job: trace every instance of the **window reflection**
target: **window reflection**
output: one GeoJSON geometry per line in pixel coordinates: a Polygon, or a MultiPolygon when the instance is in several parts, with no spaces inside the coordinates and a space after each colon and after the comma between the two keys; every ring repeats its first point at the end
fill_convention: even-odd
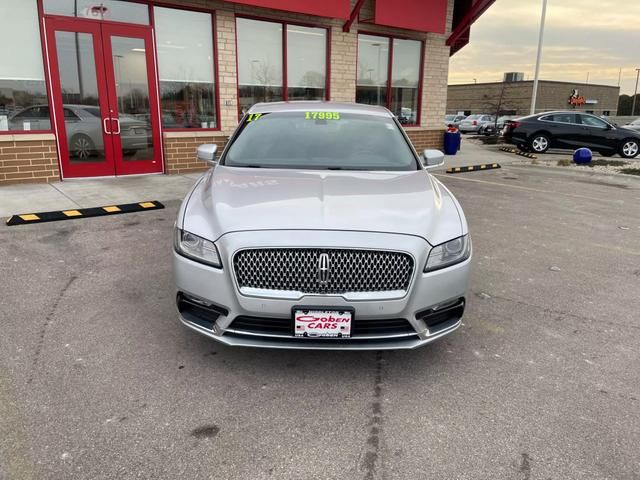
{"type": "Polygon", "coordinates": [[[0,43],[0,131],[50,130],[51,126],[46,89],[38,23],[38,16],[36,0],[0,0],[0,18],[4,19],[2,27],[3,39],[0,43]]]}
{"type": "Polygon", "coordinates": [[[154,12],[156,31],[163,127],[168,128],[216,128],[217,118],[215,95],[212,19],[211,14],[156,7],[154,12]]]}
{"type": "Polygon", "coordinates": [[[151,114],[145,48],[144,39],[113,36],[111,42],[116,84],[116,100],[118,104],[120,137],[123,159],[129,161],[152,160],[154,156],[154,149],[152,135],[151,114]]]}
{"type": "Polygon", "coordinates": [[[387,99],[388,62],[389,52],[389,39],[385,37],[374,36],[370,35],[359,35],[358,40],[358,67],[356,97],[356,102],[360,103],[387,106],[387,99]]]}
{"type": "Polygon", "coordinates": [[[240,110],[243,114],[255,103],[283,100],[282,72],[283,68],[282,49],[282,24],[276,23],[259,21],[241,18],[237,18],[237,54],[240,110]]]}
{"type": "Polygon", "coordinates": [[[288,100],[323,100],[325,96],[326,74],[326,53],[327,47],[326,30],[322,28],[311,28],[292,25],[287,25],[287,68],[288,100]]]}
{"type": "Polygon", "coordinates": [[[93,35],[88,33],[65,32],[57,31],[56,36],[56,47],[60,76],[60,87],[64,109],[64,121],[70,160],[72,163],[105,162],[105,150],[97,81],[93,39],[93,35]]]}
{"type": "Polygon", "coordinates": [[[118,0],[44,0],[44,13],[51,14],[85,18],[97,20],[104,20],[149,25],[149,15],[148,6],[144,4],[118,0]]]}
{"type": "Polygon", "coordinates": [[[407,125],[418,124],[419,93],[419,83],[421,72],[422,43],[416,40],[390,39],[386,37],[362,34],[358,38],[358,65],[356,95],[356,102],[384,106],[390,109],[402,124],[407,125]],[[393,41],[392,55],[390,53],[390,41],[393,41]],[[388,67],[391,59],[391,71],[388,67]],[[387,87],[391,81],[390,89],[387,87]]]}
{"type": "Polygon", "coordinates": [[[402,124],[416,124],[419,101],[419,84],[420,68],[421,42],[412,40],[393,39],[392,75],[391,84],[392,88],[391,93],[390,109],[402,124]]]}

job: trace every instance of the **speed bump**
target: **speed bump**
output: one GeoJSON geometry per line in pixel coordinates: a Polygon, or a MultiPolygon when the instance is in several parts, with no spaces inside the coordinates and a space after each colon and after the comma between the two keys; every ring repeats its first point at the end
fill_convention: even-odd
{"type": "Polygon", "coordinates": [[[458,167],[454,167],[447,170],[446,169],[446,173],[462,173],[475,171],[495,169],[501,168],[500,164],[495,163],[491,164],[483,164],[467,166],[458,167]]]}
{"type": "Polygon", "coordinates": [[[28,224],[48,222],[64,220],[102,216],[137,212],[151,210],[163,209],[164,205],[158,201],[144,201],[144,202],[96,207],[80,209],[75,209],[35,213],[30,213],[14,215],[8,218],[6,222],[7,226],[23,225],[28,224]]]}
{"type": "Polygon", "coordinates": [[[528,158],[533,159],[537,159],[537,155],[529,153],[528,152],[524,152],[518,149],[515,149],[507,147],[501,147],[500,150],[504,152],[511,153],[528,158]]]}

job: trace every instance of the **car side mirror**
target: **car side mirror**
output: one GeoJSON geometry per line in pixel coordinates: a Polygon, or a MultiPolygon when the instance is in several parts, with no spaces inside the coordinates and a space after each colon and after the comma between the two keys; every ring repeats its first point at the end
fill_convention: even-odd
{"type": "Polygon", "coordinates": [[[423,165],[427,170],[435,168],[444,165],[444,159],[445,161],[444,153],[438,150],[432,149],[427,149],[423,151],[422,161],[423,165]]]}
{"type": "Polygon", "coordinates": [[[202,144],[197,149],[197,160],[206,162],[210,166],[216,166],[215,158],[217,150],[217,144],[202,144]]]}

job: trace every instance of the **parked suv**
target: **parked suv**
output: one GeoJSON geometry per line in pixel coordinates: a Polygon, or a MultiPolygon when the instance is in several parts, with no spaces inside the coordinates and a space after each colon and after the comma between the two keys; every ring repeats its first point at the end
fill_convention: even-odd
{"type": "Polygon", "coordinates": [[[474,133],[483,134],[486,127],[491,125],[495,123],[495,117],[491,115],[485,114],[474,114],[467,117],[459,123],[459,129],[461,133],[474,133]]]}
{"type": "Polygon", "coordinates": [[[611,156],[618,152],[623,158],[635,158],[640,152],[640,132],[614,125],[597,116],[585,113],[566,111],[557,111],[538,114],[506,122],[503,132],[506,141],[515,145],[522,150],[529,150],[539,154],[546,152],[549,148],[574,149],[585,147],[598,152],[604,156],[611,156]]]}

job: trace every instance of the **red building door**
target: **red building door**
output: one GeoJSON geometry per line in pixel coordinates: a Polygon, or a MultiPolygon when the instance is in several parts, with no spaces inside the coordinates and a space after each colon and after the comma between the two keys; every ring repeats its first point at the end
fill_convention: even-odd
{"type": "Polygon", "coordinates": [[[46,21],[47,45],[50,60],[54,118],[59,145],[63,177],[81,177],[153,173],[162,171],[162,157],[152,33],[150,27],[105,23],[88,20],[47,17],[46,21]]]}

